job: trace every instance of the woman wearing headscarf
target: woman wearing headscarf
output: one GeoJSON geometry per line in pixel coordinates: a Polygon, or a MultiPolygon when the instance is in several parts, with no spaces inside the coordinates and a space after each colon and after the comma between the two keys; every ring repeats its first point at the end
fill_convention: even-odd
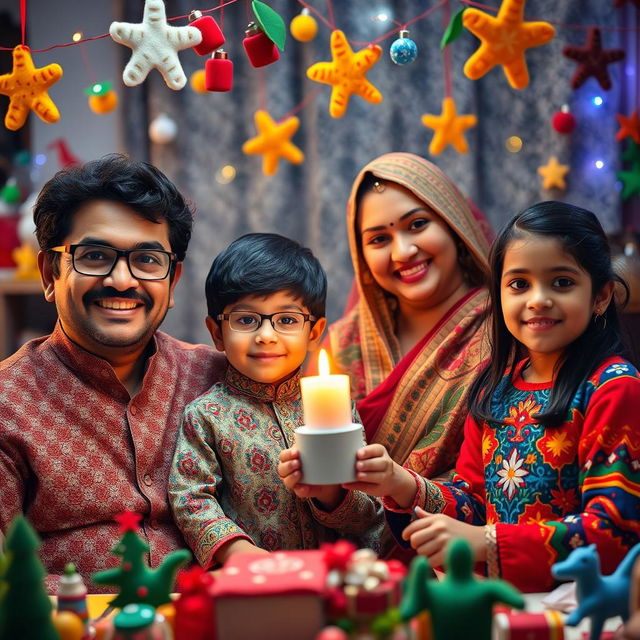
{"type": "Polygon", "coordinates": [[[335,369],[350,375],[353,392],[369,443],[382,443],[395,461],[427,478],[444,474],[453,468],[461,445],[463,423],[467,413],[467,392],[488,351],[484,333],[487,293],[484,287],[489,244],[483,222],[475,218],[463,195],[445,174],[431,162],[410,153],[388,153],[377,158],[365,166],[355,179],[347,207],[347,228],[358,296],[355,306],[329,329],[329,344],[335,369]]]}

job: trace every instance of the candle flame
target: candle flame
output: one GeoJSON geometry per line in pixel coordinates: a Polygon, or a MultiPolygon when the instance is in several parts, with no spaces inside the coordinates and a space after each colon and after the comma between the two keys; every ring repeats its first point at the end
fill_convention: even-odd
{"type": "Polygon", "coordinates": [[[318,362],[318,371],[320,376],[328,376],[330,373],[329,362],[327,353],[325,349],[321,349],[319,353],[318,362]]]}

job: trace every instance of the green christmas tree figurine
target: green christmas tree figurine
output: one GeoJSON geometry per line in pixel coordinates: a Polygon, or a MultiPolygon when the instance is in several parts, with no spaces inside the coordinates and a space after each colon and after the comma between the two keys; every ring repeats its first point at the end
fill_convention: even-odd
{"type": "Polygon", "coordinates": [[[59,640],[59,635],[52,622],[52,606],[44,585],[44,580],[46,573],[37,553],[40,543],[39,539],[29,523],[23,516],[17,516],[8,530],[5,544],[6,556],[3,562],[3,585],[0,589],[0,640],[59,640]]]}
{"type": "Polygon", "coordinates": [[[93,574],[93,580],[96,584],[120,586],[120,591],[116,598],[110,602],[111,606],[122,608],[128,604],[136,603],[147,604],[155,607],[170,602],[170,593],[177,569],[189,560],[192,554],[186,550],[177,550],[168,555],[157,569],[151,569],[143,561],[144,554],[149,551],[149,546],[136,534],[141,515],[127,511],[116,516],[116,520],[120,525],[120,529],[123,534],[117,546],[113,549],[113,553],[122,556],[123,560],[120,568],[107,570],[93,574]]]}
{"type": "Polygon", "coordinates": [[[473,557],[470,546],[466,540],[459,538],[451,541],[447,551],[445,579],[440,582],[429,577],[431,573],[427,558],[422,556],[415,558],[412,564],[400,610],[402,620],[409,620],[425,610],[430,610],[433,632],[433,640],[491,640],[493,604],[503,603],[519,609],[524,608],[524,600],[521,594],[509,583],[499,580],[479,580],[472,575],[473,557]]]}

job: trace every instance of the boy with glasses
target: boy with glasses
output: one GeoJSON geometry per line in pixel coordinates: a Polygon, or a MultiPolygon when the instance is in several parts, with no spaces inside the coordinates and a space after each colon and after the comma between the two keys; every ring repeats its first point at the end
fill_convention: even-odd
{"type": "Polygon", "coordinates": [[[225,379],[186,407],[169,482],[169,495],[175,519],[201,565],[207,568],[223,563],[236,552],[264,553],[275,550],[317,548],[321,542],[341,537],[354,537],[371,546],[377,539],[383,516],[376,500],[358,492],[347,492],[336,486],[314,487],[312,497],[301,499],[284,487],[278,474],[279,453],[293,444],[294,429],[302,425],[300,368],[308,352],[316,349],[325,327],[326,275],[311,251],[291,240],[275,234],[257,233],[241,237],[214,259],[206,284],[208,315],[206,323],[217,349],[225,352],[229,364],[225,379]]]}
{"type": "Polygon", "coordinates": [[[173,302],[173,293],[181,274],[193,221],[192,211],[176,187],[155,167],[116,154],[57,173],[42,189],[33,211],[40,251],[38,258],[45,298],[56,305],[59,320],[51,335],[33,340],[0,364],[0,540],[15,515],[24,512],[42,539],[41,558],[48,572],[47,585],[53,591],[66,563],[72,560],[85,577],[113,565],[112,551],[121,536],[115,516],[126,509],[143,515],[141,535],[149,548],[147,560],[155,567],[167,553],[185,544],[172,519],[165,489],[183,407],[224,375],[224,358],[209,346],[185,344],[157,330],[173,302]]]}

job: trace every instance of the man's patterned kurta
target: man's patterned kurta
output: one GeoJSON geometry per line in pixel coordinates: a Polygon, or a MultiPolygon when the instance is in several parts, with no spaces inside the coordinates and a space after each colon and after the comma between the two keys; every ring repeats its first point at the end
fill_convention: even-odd
{"type": "Polygon", "coordinates": [[[300,499],[285,487],[277,472],[280,451],[294,444],[294,429],[303,425],[299,373],[278,386],[255,382],[229,366],[225,383],[217,383],[207,393],[190,404],[185,411],[169,483],[169,494],[176,521],[200,563],[207,568],[214,564],[213,557],[221,545],[235,538],[244,538],[267,550],[316,549],[320,543],[340,536],[354,538],[366,545],[375,547],[384,524],[381,505],[378,501],[359,492],[347,492],[341,504],[331,513],[322,511],[312,499],[300,499]]]}
{"type": "MultiPolygon", "coordinates": [[[[149,357],[141,389],[132,399],[107,362],[72,343],[57,325],[50,337],[35,339],[0,364],[0,531],[4,533],[15,514],[24,512],[42,540],[40,556],[49,574],[61,574],[66,563],[73,561],[85,577],[96,571],[119,565],[119,559],[111,553],[121,535],[113,516],[126,509],[143,514],[141,537],[151,546],[147,560],[155,567],[168,552],[186,546],[173,521],[165,489],[183,408],[225,374],[226,362],[222,355],[206,345],[189,345],[157,331],[151,345],[155,352],[149,357]]],[[[49,588],[55,588],[54,575],[48,579],[49,588]]]]}
{"type": "Polygon", "coordinates": [[[535,414],[543,411],[549,399],[550,384],[527,384],[520,375],[524,361],[515,371],[512,383],[506,375],[494,395],[492,415],[502,417],[501,421],[478,424],[470,415],[465,426],[465,436],[453,481],[449,483],[429,483],[420,478],[416,503],[435,513],[440,512],[472,524],[496,523],[499,574],[524,591],[545,591],[552,587],[551,565],[567,556],[575,547],[593,543],[597,545],[604,573],[611,573],[630,548],[640,541],[640,376],[633,366],[620,358],[610,358],[580,386],[571,404],[570,417],[562,426],[545,428],[536,422],[535,414]]]}

